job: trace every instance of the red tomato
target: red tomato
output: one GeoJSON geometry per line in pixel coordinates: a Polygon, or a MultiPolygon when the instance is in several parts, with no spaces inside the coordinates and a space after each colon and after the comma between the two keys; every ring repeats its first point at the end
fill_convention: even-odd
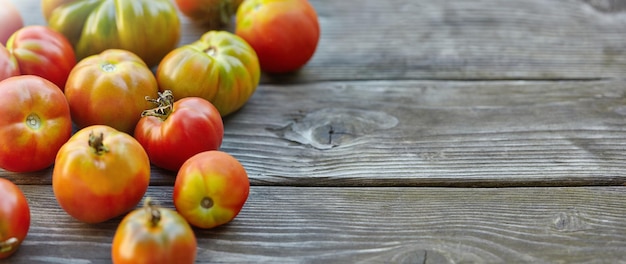
{"type": "Polygon", "coordinates": [[[104,125],[95,125],[80,130],[73,135],[65,145],[59,150],[52,174],[52,185],[55,196],[60,206],[70,215],[78,220],[88,223],[95,223],[102,222],[127,212],[134,208],[139,202],[147,190],[150,177],[150,164],[147,155],[139,143],[129,135],[104,125]]]}
{"type": "Polygon", "coordinates": [[[5,44],[11,35],[16,31],[24,26],[22,17],[17,9],[13,3],[9,0],[0,0],[0,26],[0,44],[5,44]]]}
{"type": "Polygon", "coordinates": [[[222,142],[224,131],[222,119],[216,108],[209,102],[204,99],[196,97],[188,97],[174,102],[171,92],[166,91],[155,101],[160,105],[157,109],[146,111],[138,123],[134,135],[147,152],[152,163],[157,166],[172,171],[177,171],[186,160],[199,152],[218,149],[222,142]]]}
{"type": "Polygon", "coordinates": [[[192,19],[201,23],[207,24],[210,28],[218,28],[226,25],[230,22],[232,17],[236,12],[238,7],[243,0],[175,0],[175,2],[183,14],[192,19]]]}
{"type": "Polygon", "coordinates": [[[247,199],[250,187],[247,174],[243,166],[233,157],[226,153],[219,151],[206,151],[192,157],[183,164],[177,175],[174,187],[173,200],[177,211],[186,218],[189,223],[200,228],[212,228],[229,222],[237,216],[247,199]]]}
{"type": "Polygon", "coordinates": [[[202,35],[200,39],[190,44],[182,46],[170,52],[159,64],[156,75],[160,91],[171,90],[176,99],[195,96],[203,98],[211,102],[219,111],[222,116],[226,116],[242,107],[252,95],[257,88],[260,78],[260,67],[255,51],[241,38],[227,31],[210,31],[202,35]]]}
{"type": "Polygon", "coordinates": [[[65,94],[69,103],[73,119],[79,128],[98,124],[107,125],[127,133],[131,134],[141,116],[142,111],[152,106],[145,98],[157,96],[158,88],[155,76],[144,62],[135,54],[125,50],[111,49],[98,54],[88,57],[80,61],[70,73],[65,90],[65,94]]]}
{"type": "Polygon", "coordinates": [[[307,0],[245,0],[241,5],[236,14],[236,34],[246,40],[254,49],[257,53],[262,70],[271,73],[280,73],[293,71],[298,69],[308,62],[315,52],[320,36],[320,28],[315,10],[307,0]]]}
{"type": "Polygon", "coordinates": [[[112,259],[114,264],[131,263],[194,263],[196,255],[197,242],[193,231],[184,218],[176,212],[172,210],[164,208],[159,208],[153,205],[146,204],[143,208],[137,209],[126,215],[119,225],[114,236],[112,246],[112,259]]]}
{"type": "Polygon", "coordinates": [[[17,61],[13,55],[3,46],[5,45],[0,44],[0,81],[1,81],[9,77],[20,75],[20,73],[17,61]]]}
{"type": "Polygon", "coordinates": [[[56,84],[63,91],[66,81],[71,70],[75,66],[76,62],[74,51],[70,43],[64,36],[48,27],[37,25],[33,25],[22,28],[14,33],[9,39],[7,43],[7,47],[17,59],[21,73],[26,74],[38,75],[56,84]]]}
{"type": "Polygon", "coordinates": [[[28,232],[30,224],[30,210],[26,199],[20,188],[10,181],[0,177],[0,259],[6,258],[14,253],[22,243],[28,232]]]}
{"type": "Polygon", "coordinates": [[[8,171],[21,172],[27,172],[40,170],[50,166],[54,161],[57,152],[70,137],[72,132],[72,123],[68,104],[61,90],[54,84],[40,77],[31,75],[23,75],[11,77],[0,82],[0,132],[0,167],[8,171]]]}

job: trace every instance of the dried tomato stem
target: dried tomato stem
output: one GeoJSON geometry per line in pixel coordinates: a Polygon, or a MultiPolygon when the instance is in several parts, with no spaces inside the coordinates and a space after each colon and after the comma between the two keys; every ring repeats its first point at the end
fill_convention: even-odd
{"type": "Polygon", "coordinates": [[[18,244],[19,240],[17,238],[13,237],[10,238],[4,241],[0,241],[0,253],[3,253],[8,252],[15,248],[18,244]]]}
{"type": "Polygon", "coordinates": [[[165,120],[169,115],[173,109],[174,98],[172,92],[169,90],[167,90],[162,93],[158,91],[158,98],[154,99],[146,95],[145,100],[152,103],[156,105],[156,107],[148,110],[144,110],[141,115],[143,117],[148,116],[152,116],[162,119],[160,120],[165,120]]]}
{"type": "Polygon", "coordinates": [[[157,206],[153,204],[152,200],[149,196],[145,201],[144,204],[144,208],[148,211],[147,216],[150,223],[152,227],[157,227],[161,219],[161,215],[160,211],[157,206]]]}
{"type": "Polygon", "coordinates": [[[97,136],[95,135],[93,131],[91,131],[89,137],[89,143],[88,141],[89,146],[93,148],[96,154],[101,155],[109,151],[107,147],[103,145],[103,141],[104,137],[102,132],[97,136]]]}

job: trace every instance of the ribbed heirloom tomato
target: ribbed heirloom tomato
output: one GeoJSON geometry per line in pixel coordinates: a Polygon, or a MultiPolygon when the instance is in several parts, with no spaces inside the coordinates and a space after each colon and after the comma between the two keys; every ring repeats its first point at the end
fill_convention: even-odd
{"type": "Polygon", "coordinates": [[[150,164],[147,155],[139,143],[129,135],[104,125],[97,125],[84,128],[75,133],[70,139],[58,152],[52,174],[52,185],[55,196],[60,206],[70,215],[80,221],[88,223],[96,223],[105,221],[129,211],[137,205],[147,190],[150,177],[150,164]]]}
{"type": "Polygon", "coordinates": [[[220,151],[206,151],[193,156],[183,164],[177,175],[174,187],[173,200],[177,211],[187,219],[191,225],[202,228],[211,228],[228,223],[238,215],[247,199],[250,187],[248,177],[245,169],[239,161],[227,153],[220,151]]]}
{"type": "Polygon", "coordinates": [[[30,225],[30,210],[26,199],[20,188],[10,181],[0,177],[0,259],[6,258],[14,253],[18,249],[28,232],[30,225]]]}
{"type": "Polygon", "coordinates": [[[209,102],[203,98],[193,97],[184,98],[175,102],[170,91],[160,93],[158,98],[152,101],[157,104],[156,108],[144,112],[135,129],[134,136],[145,149],[153,165],[176,172],[186,160],[199,152],[219,149],[222,142],[224,131],[222,118],[216,108],[209,102]]]}
{"type": "Polygon", "coordinates": [[[31,75],[24,75],[11,77],[0,82],[0,167],[8,171],[21,172],[37,171],[48,167],[53,164],[57,152],[66,141],[70,138],[72,130],[72,123],[68,104],[61,90],[54,84],[40,77],[31,75]]]}
{"type": "Polygon", "coordinates": [[[65,90],[65,94],[71,109],[73,121],[81,128],[86,126],[100,124],[110,126],[118,130],[131,134],[141,116],[142,111],[151,106],[144,97],[156,97],[158,90],[156,79],[145,63],[133,53],[125,50],[115,49],[109,49],[99,54],[90,56],[80,61],[70,73],[65,90]]]}

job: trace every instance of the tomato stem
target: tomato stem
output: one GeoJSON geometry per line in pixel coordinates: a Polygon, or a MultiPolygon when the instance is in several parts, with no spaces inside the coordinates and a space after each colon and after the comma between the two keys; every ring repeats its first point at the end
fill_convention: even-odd
{"type": "Polygon", "coordinates": [[[206,209],[213,207],[214,203],[212,199],[209,197],[204,197],[201,202],[201,206],[206,209]]]}
{"type": "Polygon", "coordinates": [[[0,253],[3,253],[11,251],[12,249],[16,247],[19,241],[17,238],[13,237],[10,238],[4,241],[0,241],[0,253]]]}
{"type": "Polygon", "coordinates": [[[89,140],[88,143],[90,147],[92,147],[97,155],[101,155],[109,151],[107,147],[103,145],[103,139],[104,137],[102,132],[97,136],[95,135],[93,131],[91,131],[89,136],[89,140]]]}
{"type": "Polygon", "coordinates": [[[217,53],[217,48],[214,46],[209,46],[208,48],[204,50],[205,53],[210,56],[214,57],[217,53]]]}
{"type": "Polygon", "coordinates": [[[144,207],[148,212],[147,216],[152,227],[157,227],[161,219],[161,215],[160,211],[157,206],[153,203],[151,198],[147,197],[144,203],[144,207]]]}
{"type": "Polygon", "coordinates": [[[173,110],[174,97],[171,90],[166,90],[162,93],[158,91],[158,98],[154,99],[147,96],[145,98],[146,101],[153,103],[157,106],[155,108],[143,111],[141,115],[143,117],[148,116],[152,116],[162,119],[160,120],[165,120],[173,110]]]}

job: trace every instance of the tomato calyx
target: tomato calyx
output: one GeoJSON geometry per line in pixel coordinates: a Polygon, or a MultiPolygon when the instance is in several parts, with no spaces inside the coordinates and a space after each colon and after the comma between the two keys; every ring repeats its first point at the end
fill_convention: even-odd
{"type": "Polygon", "coordinates": [[[217,54],[217,48],[214,46],[209,46],[209,47],[203,50],[203,52],[212,57],[216,56],[217,54]]]}
{"type": "Polygon", "coordinates": [[[97,155],[101,155],[109,151],[108,149],[103,143],[104,136],[102,132],[97,136],[95,135],[93,131],[91,131],[89,137],[88,143],[89,145],[94,151],[97,155]]]}
{"type": "Polygon", "coordinates": [[[144,110],[141,115],[142,117],[149,116],[153,116],[165,121],[170,114],[173,110],[174,98],[171,90],[166,90],[162,93],[158,91],[158,98],[154,99],[147,96],[145,98],[146,101],[153,103],[158,106],[152,109],[144,110]]]}
{"type": "Polygon", "coordinates": [[[18,245],[19,240],[17,238],[13,237],[10,238],[4,241],[0,241],[0,253],[3,253],[11,251],[15,246],[19,246],[18,245]]]}
{"type": "Polygon", "coordinates": [[[102,64],[101,63],[101,67],[104,72],[113,72],[115,71],[117,67],[113,64],[109,62],[107,62],[102,64]]]}

